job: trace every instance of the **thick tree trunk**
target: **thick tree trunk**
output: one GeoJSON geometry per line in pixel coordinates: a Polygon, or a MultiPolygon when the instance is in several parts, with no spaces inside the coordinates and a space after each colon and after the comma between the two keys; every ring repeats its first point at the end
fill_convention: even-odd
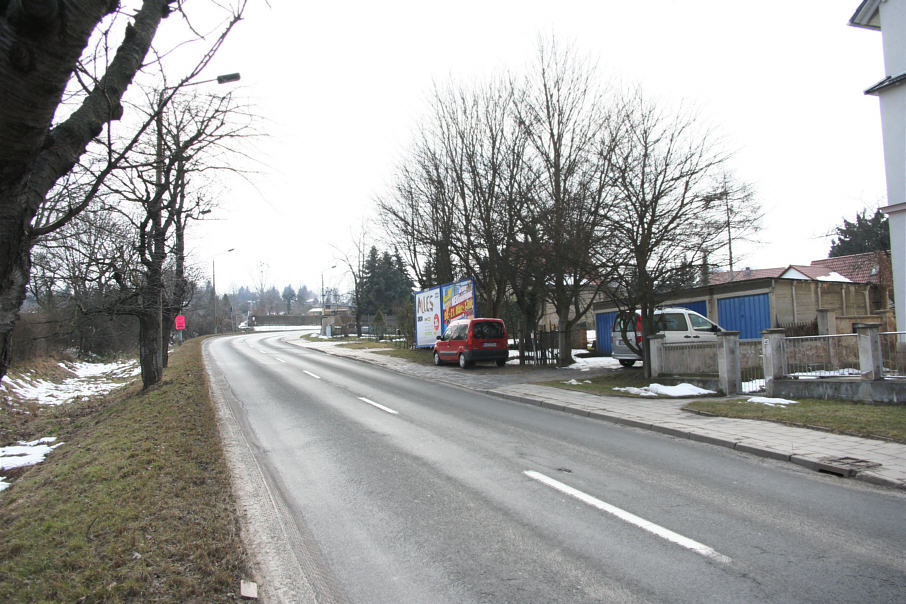
{"type": "Polygon", "coordinates": [[[4,377],[11,361],[12,330],[19,317],[19,310],[25,298],[26,285],[29,277],[31,243],[27,236],[28,217],[16,212],[18,208],[12,204],[8,205],[1,202],[5,199],[4,192],[0,191],[0,379],[4,377]]]}
{"type": "MultiPolygon", "coordinates": [[[[570,325],[569,321],[561,314],[558,318],[558,337],[559,359],[559,366],[564,367],[571,365],[574,361],[571,352],[570,325]]],[[[569,311],[567,310],[567,316],[569,311]]]]}
{"type": "Polygon", "coordinates": [[[161,339],[161,315],[158,307],[157,311],[151,309],[139,316],[139,347],[141,376],[144,390],[160,382],[163,376],[162,346],[161,339]]]}

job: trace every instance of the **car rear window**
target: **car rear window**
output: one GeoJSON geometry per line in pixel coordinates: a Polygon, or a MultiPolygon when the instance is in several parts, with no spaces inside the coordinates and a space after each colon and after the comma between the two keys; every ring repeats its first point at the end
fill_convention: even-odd
{"type": "Polygon", "coordinates": [[[504,338],[504,332],[503,325],[497,322],[478,322],[473,325],[473,337],[476,339],[499,339],[504,338]]]}

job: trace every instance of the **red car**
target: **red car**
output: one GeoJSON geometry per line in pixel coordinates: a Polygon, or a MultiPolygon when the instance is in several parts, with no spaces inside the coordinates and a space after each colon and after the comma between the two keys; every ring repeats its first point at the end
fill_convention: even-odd
{"type": "Polygon", "coordinates": [[[463,368],[467,368],[477,361],[495,361],[498,366],[503,366],[507,361],[509,354],[506,327],[502,320],[494,318],[472,318],[452,321],[434,345],[433,352],[434,365],[439,365],[445,362],[457,362],[463,368]]]}

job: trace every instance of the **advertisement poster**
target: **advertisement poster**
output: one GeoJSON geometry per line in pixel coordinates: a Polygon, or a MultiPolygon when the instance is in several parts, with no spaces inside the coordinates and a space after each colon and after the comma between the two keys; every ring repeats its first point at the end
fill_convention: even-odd
{"type": "Polygon", "coordinates": [[[432,347],[437,338],[451,321],[462,318],[471,318],[476,316],[475,300],[476,296],[474,281],[470,278],[461,281],[438,286],[415,293],[415,347],[432,347]]]}
{"type": "Polygon", "coordinates": [[[470,279],[442,286],[443,326],[458,318],[471,318],[475,316],[474,299],[474,282],[470,279]]]}
{"type": "Polygon", "coordinates": [[[437,287],[415,293],[415,343],[417,347],[431,347],[442,332],[443,327],[441,317],[442,310],[441,303],[441,287],[437,287]]]}

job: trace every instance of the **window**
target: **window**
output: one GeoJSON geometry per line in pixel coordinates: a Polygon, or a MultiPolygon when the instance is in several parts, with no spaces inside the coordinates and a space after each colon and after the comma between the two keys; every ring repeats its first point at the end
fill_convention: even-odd
{"type": "Polygon", "coordinates": [[[709,332],[713,331],[717,331],[716,326],[708,320],[696,314],[690,314],[688,316],[693,330],[700,331],[705,331],[709,332]]]}
{"type": "Polygon", "coordinates": [[[655,317],[656,331],[687,331],[687,325],[684,313],[661,313],[655,317]]]}
{"type": "Polygon", "coordinates": [[[473,325],[473,335],[475,339],[500,339],[504,337],[503,332],[503,328],[501,324],[496,322],[480,322],[473,325]]]}

